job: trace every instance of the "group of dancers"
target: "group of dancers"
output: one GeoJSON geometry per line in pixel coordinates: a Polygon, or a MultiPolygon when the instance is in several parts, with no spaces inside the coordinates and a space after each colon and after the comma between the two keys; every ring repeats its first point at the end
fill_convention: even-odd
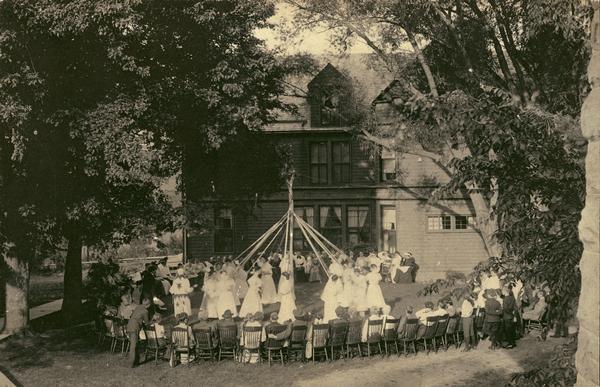
{"type": "MultiPolygon", "coordinates": [[[[248,272],[244,270],[244,265],[238,261],[227,260],[221,265],[207,262],[204,271],[203,296],[200,313],[207,314],[209,319],[218,319],[228,310],[236,317],[243,317],[260,312],[268,305],[279,303],[278,322],[283,323],[294,318],[293,312],[296,308],[296,300],[294,288],[294,273],[298,257],[275,253],[268,257],[259,257],[248,272]],[[277,283],[273,278],[274,267],[270,264],[273,260],[278,261],[281,275],[277,283]]],[[[380,284],[382,277],[380,273],[381,258],[375,255],[360,257],[355,261],[343,253],[339,253],[329,259],[330,264],[326,266],[325,261],[320,259],[320,265],[327,268],[328,279],[320,297],[324,303],[323,316],[325,321],[336,318],[337,307],[354,308],[359,312],[368,310],[373,307],[382,308],[386,306],[380,284]]],[[[174,315],[184,312],[188,315],[192,315],[189,295],[194,289],[184,275],[183,270],[179,269],[169,291],[173,295],[174,315]]]]}

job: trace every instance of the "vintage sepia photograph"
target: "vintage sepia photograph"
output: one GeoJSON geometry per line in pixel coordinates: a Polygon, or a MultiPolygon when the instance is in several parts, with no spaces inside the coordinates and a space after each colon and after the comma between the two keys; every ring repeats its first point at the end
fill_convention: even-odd
{"type": "Polygon", "coordinates": [[[300,386],[513,387],[600,386],[600,0],[0,0],[0,387],[91,386],[300,386]]]}

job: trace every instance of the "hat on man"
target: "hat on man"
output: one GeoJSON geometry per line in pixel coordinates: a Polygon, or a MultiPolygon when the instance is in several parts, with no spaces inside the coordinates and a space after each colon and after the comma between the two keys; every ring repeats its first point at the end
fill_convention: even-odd
{"type": "Polygon", "coordinates": [[[298,308],[293,311],[294,318],[299,320],[304,318],[306,316],[306,312],[302,309],[300,308],[298,308]]]}
{"type": "Polygon", "coordinates": [[[223,316],[222,314],[223,319],[231,319],[233,316],[232,312],[230,312],[232,311],[228,309],[224,311],[223,316]]]}
{"type": "Polygon", "coordinates": [[[262,321],[264,319],[264,315],[263,312],[257,311],[259,312],[256,312],[253,316],[254,319],[258,321],[262,321]]]}

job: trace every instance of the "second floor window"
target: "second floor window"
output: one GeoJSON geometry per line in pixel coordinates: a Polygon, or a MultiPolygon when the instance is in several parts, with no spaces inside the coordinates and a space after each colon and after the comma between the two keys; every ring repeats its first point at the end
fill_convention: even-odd
{"type": "Polygon", "coordinates": [[[347,142],[332,142],[332,177],[333,183],[349,183],[351,179],[350,171],[351,167],[350,158],[350,144],[347,142]]]}
{"type": "Polygon", "coordinates": [[[228,208],[221,208],[216,211],[215,218],[214,247],[215,252],[220,253],[234,253],[233,220],[232,210],[228,208]]]}
{"type": "Polygon", "coordinates": [[[395,152],[389,150],[385,148],[381,148],[381,181],[387,182],[396,180],[396,159],[395,152]]]}
{"type": "Polygon", "coordinates": [[[327,168],[328,170],[327,159],[327,142],[321,142],[317,143],[310,143],[310,180],[312,184],[328,184],[327,168]]]}

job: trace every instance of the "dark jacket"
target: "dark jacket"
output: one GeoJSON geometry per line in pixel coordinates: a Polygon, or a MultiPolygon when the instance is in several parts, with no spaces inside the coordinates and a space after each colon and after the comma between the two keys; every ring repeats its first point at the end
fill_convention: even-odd
{"type": "Polygon", "coordinates": [[[511,294],[510,294],[504,298],[503,303],[503,320],[512,320],[517,314],[517,310],[516,301],[513,295],[511,294]]]}
{"type": "Polygon", "coordinates": [[[486,322],[498,322],[501,320],[503,313],[501,304],[495,299],[488,298],[485,302],[486,322]]]}
{"type": "Polygon", "coordinates": [[[143,305],[138,305],[132,313],[127,325],[127,332],[139,332],[142,326],[142,323],[149,323],[149,317],[147,308],[143,305]]]}

